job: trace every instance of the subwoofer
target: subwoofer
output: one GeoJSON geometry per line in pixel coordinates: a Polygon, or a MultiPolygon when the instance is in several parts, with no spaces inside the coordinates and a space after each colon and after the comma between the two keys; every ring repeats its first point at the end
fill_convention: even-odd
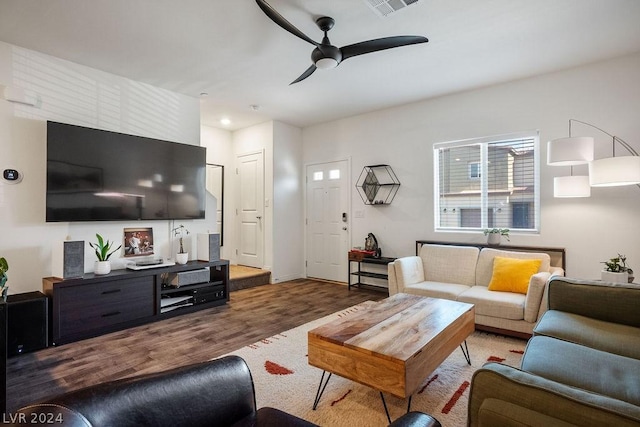
{"type": "Polygon", "coordinates": [[[7,299],[7,356],[10,357],[46,348],[48,340],[48,299],[42,292],[29,292],[27,293],[9,295],[7,299]]]}

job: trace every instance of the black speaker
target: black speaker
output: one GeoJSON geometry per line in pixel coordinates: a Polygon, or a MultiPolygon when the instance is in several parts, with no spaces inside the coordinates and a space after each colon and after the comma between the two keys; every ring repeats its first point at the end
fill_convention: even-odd
{"type": "Polygon", "coordinates": [[[46,296],[40,292],[30,292],[26,293],[9,295],[7,299],[7,355],[10,357],[46,348],[48,340],[48,301],[46,296]]]}
{"type": "Polygon", "coordinates": [[[84,250],[85,248],[84,241],[63,241],[55,244],[52,251],[52,276],[65,279],[72,278],[78,278],[84,276],[84,250]]]}

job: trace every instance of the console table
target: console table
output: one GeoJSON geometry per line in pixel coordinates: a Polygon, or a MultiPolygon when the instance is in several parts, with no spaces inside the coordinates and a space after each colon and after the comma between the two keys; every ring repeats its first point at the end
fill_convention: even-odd
{"type": "Polygon", "coordinates": [[[229,300],[229,260],[210,261],[191,261],[186,264],[140,270],[114,270],[106,275],[85,274],[82,278],[77,278],[64,280],[52,277],[43,278],[43,291],[49,297],[51,318],[50,329],[51,345],[58,345],[104,334],[151,322],[224,304],[229,300]],[[201,282],[178,287],[170,286],[169,279],[171,273],[185,273],[204,269],[209,268],[209,275],[201,282]],[[185,301],[185,305],[176,307],[170,311],[163,309],[163,301],[170,297],[185,301]]]}
{"type": "Polygon", "coordinates": [[[348,265],[348,288],[365,286],[379,289],[380,290],[388,290],[388,287],[381,283],[367,283],[363,282],[363,278],[369,278],[378,279],[378,282],[387,281],[388,277],[386,267],[388,263],[393,262],[396,258],[386,257],[381,257],[377,258],[371,257],[354,256],[353,252],[349,252],[348,265]],[[381,266],[375,271],[363,269],[363,264],[381,266]],[[352,273],[351,264],[353,262],[357,263],[357,270],[352,273]],[[352,277],[357,277],[357,281],[352,284],[352,277]],[[381,267],[384,267],[384,272],[381,271],[381,267]]]}

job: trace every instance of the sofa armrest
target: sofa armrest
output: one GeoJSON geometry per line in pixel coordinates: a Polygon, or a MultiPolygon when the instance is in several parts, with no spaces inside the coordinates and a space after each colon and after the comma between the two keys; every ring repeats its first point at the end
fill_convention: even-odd
{"type": "MultiPolygon", "coordinates": [[[[513,411],[527,414],[529,425],[549,425],[548,420],[553,419],[560,421],[554,424],[568,423],[572,425],[597,426],[604,425],[627,426],[637,426],[640,421],[640,407],[615,399],[558,383],[509,366],[496,363],[489,363],[474,373],[471,384],[468,408],[468,426],[473,427],[490,425],[490,421],[484,419],[483,406],[503,407],[507,408],[520,407],[523,411],[513,411]],[[496,400],[500,401],[501,405],[492,405],[496,400]]],[[[511,424],[506,423],[502,425],[519,425],[515,422],[511,424]]]]}
{"type": "Polygon", "coordinates": [[[65,421],[74,419],[77,424],[68,425],[108,425],[126,427],[141,426],[231,425],[246,417],[253,417],[256,412],[255,391],[250,371],[245,361],[237,356],[228,356],[210,361],[181,367],[167,371],[127,378],[99,384],[65,394],[43,402],[23,408],[17,412],[30,414],[47,411],[62,416],[69,415],[65,421]]]}
{"type": "Polygon", "coordinates": [[[390,295],[403,292],[405,286],[417,283],[423,282],[425,279],[423,263],[422,259],[418,255],[398,258],[388,265],[388,269],[389,291],[390,295]]]}
{"type": "Polygon", "coordinates": [[[547,302],[543,299],[548,280],[551,276],[549,272],[540,272],[531,276],[527,293],[525,298],[524,317],[525,321],[533,323],[547,310],[547,302]]]}
{"type": "Polygon", "coordinates": [[[549,270],[550,275],[553,276],[564,276],[565,274],[565,272],[563,268],[559,267],[555,267],[551,266],[549,270]]]}
{"type": "Polygon", "coordinates": [[[640,327],[640,286],[631,284],[615,284],[593,281],[586,281],[553,276],[549,282],[548,295],[548,303],[549,309],[563,311],[604,321],[640,327]]]}

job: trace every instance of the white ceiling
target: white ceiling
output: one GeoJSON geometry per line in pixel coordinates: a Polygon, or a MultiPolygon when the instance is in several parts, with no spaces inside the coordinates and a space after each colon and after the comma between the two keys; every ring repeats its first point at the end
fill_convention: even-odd
{"type": "Polygon", "coordinates": [[[369,39],[397,35],[422,35],[429,38],[429,43],[393,49],[352,58],[332,70],[319,70],[302,82],[289,86],[311,63],[310,56],[313,46],[286,32],[269,20],[252,0],[0,0],[0,40],[159,87],[197,97],[204,91],[210,95],[202,100],[202,124],[220,127],[219,118],[228,117],[234,122],[226,128],[232,130],[273,119],[301,127],[419,100],[575,66],[640,51],[640,0],[423,0],[385,18],[376,15],[363,0],[267,0],[282,15],[310,37],[319,41],[322,35],[314,21],[317,16],[327,15],[335,18],[336,24],[329,34],[333,45],[342,46],[369,39]],[[249,105],[260,105],[259,111],[252,111],[249,105]]]}

